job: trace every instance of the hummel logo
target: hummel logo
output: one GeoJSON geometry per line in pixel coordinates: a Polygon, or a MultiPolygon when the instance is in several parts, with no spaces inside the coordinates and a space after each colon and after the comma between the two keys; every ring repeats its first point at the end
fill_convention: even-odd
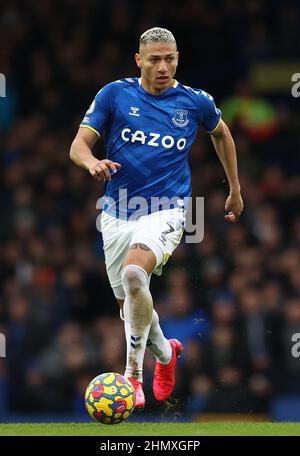
{"type": "Polygon", "coordinates": [[[139,108],[137,107],[132,106],[130,107],[131,111],[130,113],[129,111],[129,115],[136,116],[140,116],[139,112],[138,114],[139,108]]]}
{"type": "Polygon", "coordinates": [[[141,336],[135,336],[131,335],[131,347],[134,347],[132,348],[137,349],[142,344],[138,343],[141,339],[141,336]]]}

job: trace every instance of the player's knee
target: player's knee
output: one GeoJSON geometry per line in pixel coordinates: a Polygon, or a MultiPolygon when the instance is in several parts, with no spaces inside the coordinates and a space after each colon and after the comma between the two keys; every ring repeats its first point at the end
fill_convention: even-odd
{"type": "Polygon", "coordinates": [[[148,274],[144,269],[139,266],[135,265],[128,265],[123,268],[121,273],[122,283],[124,290],[132,295],[139,293],[143,287],[147,286],[148,280],[148,274]]]}

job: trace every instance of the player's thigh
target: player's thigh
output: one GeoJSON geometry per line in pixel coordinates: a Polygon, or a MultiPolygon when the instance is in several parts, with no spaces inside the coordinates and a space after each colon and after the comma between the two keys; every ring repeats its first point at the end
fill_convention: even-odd
{"type": "Polygon", "coordinates": [[[162,271],[162,267],[166,262],[180,242],[183,234],[186,221],[185,216],[185,210],[179,209],[173,209],[155,212],[146,216],[140,218],[133,232],[130,246],[137,244],[143,244],[147,246],[154,255],[155,259],[151,264],[152,270],[156,275],[161,275],[162,271]]]}
{"type": "Polygon", "coordinates": [[[137,265],[141,267],[149,274],[151,274],[156,265],[156,258],[155,254],[148,245],[143,243],[136,242],[131,244],[129,248],[125,258],[123,262],[123,267],[128,266],[126,265],[132,264],[137,265]]]}

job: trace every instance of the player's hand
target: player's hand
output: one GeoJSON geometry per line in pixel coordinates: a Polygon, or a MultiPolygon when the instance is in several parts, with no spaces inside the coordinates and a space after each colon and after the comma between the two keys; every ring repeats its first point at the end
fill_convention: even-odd
{"type": "Polygon", "coordinates": [[[236,192],[238,193],[230,193],[230,194],[227,199],[225,205],[225,209],[227,213],[225,216],[225,220],[229,222],[236,222],[240,216],[243,210],[244,205],[243,202],[240,192],[236,192]]]}
{"type": "Polygon", "coordinates": [[[95,160],[92,164],[88,169],[89,173],[97,180],[101,182],[110,181],[111,179],[111,170],[113,174],[114,173],[120,168],[121,168],[121,164],[112,161],[107,159],[101,160],[99,160],[95,159],[95,160]]]}

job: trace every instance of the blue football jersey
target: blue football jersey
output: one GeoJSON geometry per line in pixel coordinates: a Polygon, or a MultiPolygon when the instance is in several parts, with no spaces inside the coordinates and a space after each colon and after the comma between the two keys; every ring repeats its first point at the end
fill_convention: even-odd
{"type": "Polygon", "coordinates": [[[80,126],[90,128],[99,136],[104,134],[107,159],[120,163],[122,167],[112,174],[111,182],[105,182],[105,191],[103,209],[113,216],[125,219],[131,218],[178,205],[182,206],[191,194],[190,182],[191,178],[188,160],[188,152],[195,139],[199,125],[210,134],[218,126],[222,112],[216,107],[212,96],[202,90],[189,87],[175,81],[172,87],[159,95],[152,95],[143,88],[140,78],[127,78],[107,84],[97,93],[80,126]]]}

